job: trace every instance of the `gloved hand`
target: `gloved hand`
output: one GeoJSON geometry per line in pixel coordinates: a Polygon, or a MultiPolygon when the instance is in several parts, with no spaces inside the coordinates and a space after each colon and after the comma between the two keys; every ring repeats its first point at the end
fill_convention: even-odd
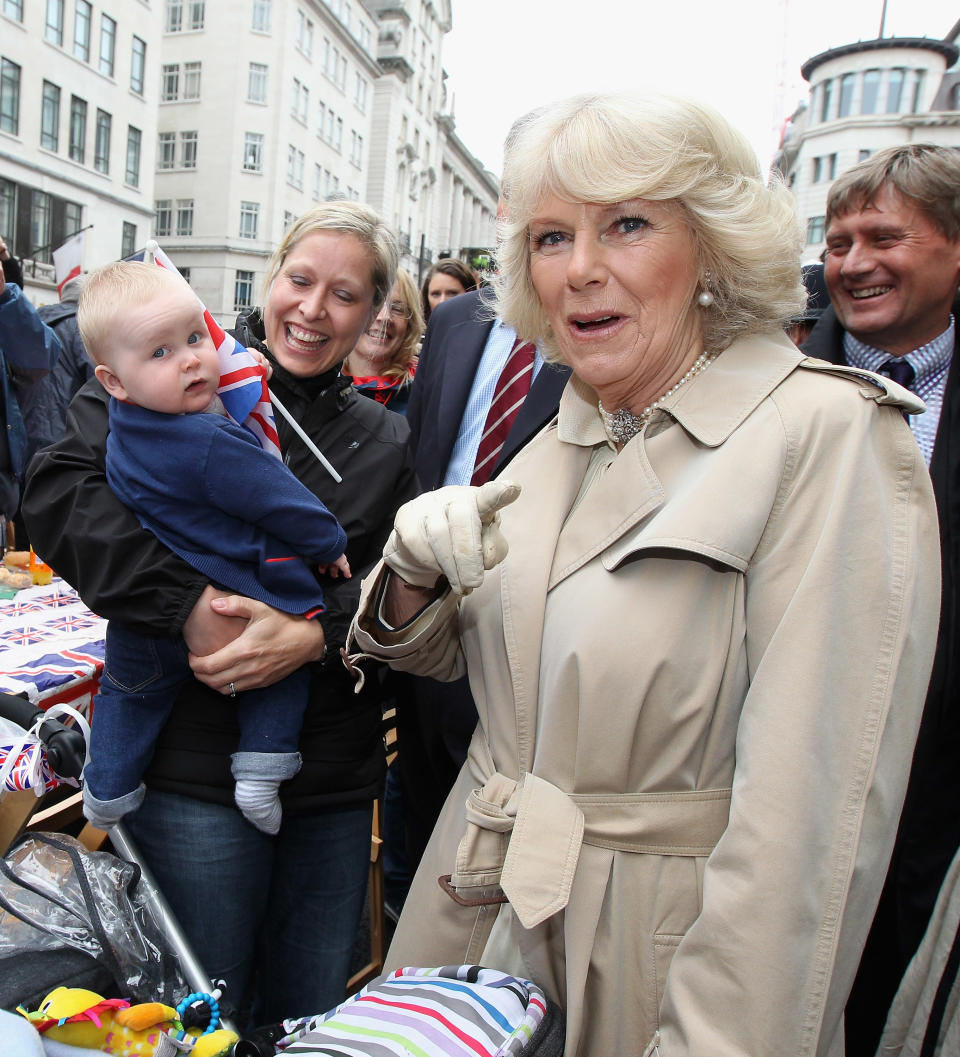
{"type": "Polygon", "coordinates": [[[384,548],[383,557],[386,564],[406,582],[421,587],[433,587],[440,575],[445,576],[455,594],[465,595],[481,584],[485,572],[501,562],[507,554],[508,545],[499,528],[499,510],[515,500],[520,493],[520,486],[508,481],[494,480],[479,486],[447,486],[425,494],[405,504],[398,510],[394,528],[384,548]]]}

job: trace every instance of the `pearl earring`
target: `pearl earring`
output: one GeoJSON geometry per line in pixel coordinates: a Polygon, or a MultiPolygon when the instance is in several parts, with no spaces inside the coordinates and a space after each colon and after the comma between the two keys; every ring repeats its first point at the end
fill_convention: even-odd
{"type": "Polygon", "coordinates": [[[697,299],[699,305],[703,308],[707,308],[714,304],[715,299],[713,294],[708,289],[704,289],[699,294],[697,299]]]}

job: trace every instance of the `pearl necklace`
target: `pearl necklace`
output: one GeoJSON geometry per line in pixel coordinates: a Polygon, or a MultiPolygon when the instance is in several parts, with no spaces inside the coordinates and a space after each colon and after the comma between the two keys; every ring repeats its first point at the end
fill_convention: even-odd
{"type": "Polygon", "coordinates": [[[653,412],[674,394],[680,387],[707,368],[714,358],[713,353],[704,351],[696,360],[687,371],[672,387],[644,409],[638,416],[624,407],[612,413],[606,410],[598,400],[598,407],[605,430],[610,440],[619,445],[624,445],[645,427],[653,412]]]}

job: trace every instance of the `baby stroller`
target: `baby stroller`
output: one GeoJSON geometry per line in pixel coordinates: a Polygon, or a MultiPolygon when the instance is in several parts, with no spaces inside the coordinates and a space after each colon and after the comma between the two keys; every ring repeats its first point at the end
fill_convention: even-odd
{"type": "MultiPolygon", "coordinates": [[[[125,992],[133,990],[138,1000],[170,1002],[189,989],[185,1008],[202,1017],[218,994],[121,824],[108,834],[116,855],[86,852],[78,840],[57,834],[27,833],[16,839],[0,868],[0,1009],[38,1005],[53,986],[67,981],[125,992]],[[61,918],[51,922],[50,902],[32,891],[33,899],[10,900],[12,861],[27,859],[26,877],[12,881],[30,889],[52,847],[71,861],[85,895],[83,913],[60,906],[61,918]],[[31,919],[56,942],[3,959],[2,921],[12,902],[14,917],[31,919]],[[94,938],[76,943],[77,917],[84,917],[94,938]],[[105,914],[98,904],[106,892],[114,896],[118,887],[123,895],[105,914]]],[[[459,965],[435,968],[406,968],[382,975],[334,1009],[314,1016],[263,1027],[236,1041],[231,1057],[272,1057],[276,1054],[359,1055],[384,1052],[422,1054],[426,1057],[470,1057],[483,1052],[495,1057],[563,1057],[563,1012],[534,984],[486,967],[459,965]]],[[[62,779],[77,781],[87,752],[83,731],[50,717],[25,700],[0,693],[0,716],[36,733],[51,771],[62,779]]],[[[2,810],[6,795],[0,787],[0,842],[7,844],[12,821],[2,810]]],[[[29,813],[29,803],[12,822],[19,830],[29,813]]],[[[233,1026],[219,1017],[221,1027],[233,1031],[233,1026]]]]}

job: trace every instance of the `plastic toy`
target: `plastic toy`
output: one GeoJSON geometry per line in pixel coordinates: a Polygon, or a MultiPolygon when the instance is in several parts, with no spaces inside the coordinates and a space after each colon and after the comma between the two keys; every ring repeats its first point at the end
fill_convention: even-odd
{"type": "Polygon", "coordinates": [[[18,1011],[32,1023],[38,1032],[53,1040],[77,1047],[98,1050],[106,1054],[128,1057],[164,1057],[176,1054],[188,1054],[192,1057],[220,1057],[229,1053],[239,1038],[235,1032],[216,1028],[219,1014],[216,995],[191,994],[176,1009],[160,1003],[145,1003],[133,1005],[124,1000],[104,999],[96,993],[78,988],[59,987],[46,996],[37,1011],[29,1012],[18,1006],[18,1011]],[[210,1009],[209,1022],[201,1035],[198,1028],[185,1029],[180,1019],[188,1008],[200,1001],[205,1002],[210,1009]]]}

